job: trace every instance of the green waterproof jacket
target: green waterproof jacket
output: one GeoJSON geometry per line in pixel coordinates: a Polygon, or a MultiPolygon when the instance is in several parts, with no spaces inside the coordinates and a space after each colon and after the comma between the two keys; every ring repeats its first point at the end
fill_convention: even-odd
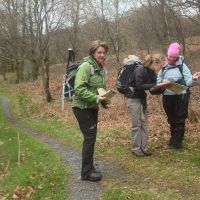
{"type": "Polygon", "coordinates": [[[93,108],[97,109],[98,107],[97,88],[105,88],[104,73],[104,69],[98,65],[96,61],[90,56],[83,58],[83,63],[78,67],[75,79],[74,89],[75,91],[75,97],[72,104],[72,107],[76,107],[82,109],[93,108]]]}

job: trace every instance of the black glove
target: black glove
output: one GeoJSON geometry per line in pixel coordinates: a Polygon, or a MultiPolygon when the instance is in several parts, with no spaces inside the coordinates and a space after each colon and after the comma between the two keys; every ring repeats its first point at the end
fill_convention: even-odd
{"type": "Polygon", "coordinates": [[[165,91],[165,89],[157,88],[158,87],[153,87],[148,91],[153,95],[159,95],[164,93],[165,91]]]}
{"type": "Polygon", "coordinates": [[[106,99],[100,102],[103,108],[105,109],[109,108],[110,100],[106,99]]]}

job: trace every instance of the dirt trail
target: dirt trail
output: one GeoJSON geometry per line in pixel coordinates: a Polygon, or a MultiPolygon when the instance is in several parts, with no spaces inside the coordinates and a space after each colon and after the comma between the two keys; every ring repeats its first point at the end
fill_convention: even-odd
{"type": "MultiPolygon", "coordinates": [[[[71,167],[71,171],[69,183],[67,187],[70,191],[70,200],[93,200],[97,199],[102,193],[105,189],[102,184],[102,182],[96,182],[82,181],[80,180],[81,160],[81,156],[79,152],[71,147],[66,145],[62,144],[54,139],[49,137],[46,135],[40,132],[27,127],[13,116],[10,110],[9,103],[7,97],[1,96],[0,98],[3,106],[4,114],[6,119],[16,127],[48,144],[51,148],[58,152],[63,160],[71,167]]],[[[126,182],[129,180],[135,180],[136,176],[127,172],[120,168],[119,164],[109,162],[101,159],[96,161],[97,168],[101,170],[104,176],[118,181],[119,182],[126,182]]]]}

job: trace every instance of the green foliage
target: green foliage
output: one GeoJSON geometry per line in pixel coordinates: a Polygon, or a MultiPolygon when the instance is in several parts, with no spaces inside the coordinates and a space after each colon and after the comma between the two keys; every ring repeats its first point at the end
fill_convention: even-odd
{"type": "Polygon", "coordinates": [[[114,189],[105,193],[102,198],[104,200],[114,200],[112,199],[119,200],[124,200],[131,199],[135,199],[135,194],[128,190],[122,188],[120,189],[114,189]]]}
{"type": "Polygon", "coordinates": [[[52,137],[56,138],[64,143],[68,144],[72,144],[73,146],[77,148],[81,148],[82,144],[82,135],[76,124],[63,124],[55,119],[53,120],[42,119],[42,120],[33,119],[29,118],[30,119],[23,119],[24,123],[26,123],[28,127],[34,128],[52,137]]]}
{"type": "Polygon", "coordinates": [[[32,197],[31,199],[65,199],[67,195],[66,186],[67,178],[66,180],[67,168],[62,162],[57,154],[51,150],[48,146],[26,134],[23,133],[15,128],[11,127],[2,117],[2,111],[0,108],[0,184],[2,185],[0,191],[0,197],[5,197],[12,200],[13,195],[17,194],[22,197],[28,195],[32,197]],[[20,138],[20,163],[18,166],[18,131],[20,138]]]}
{"type": "Polygon", "coordinates": [[[7,86],[2,84],[0,88],[0,95],[3,95],[8,97],[10,101],[11,111],[19,117],[20,117],[24,118],[33,116],[33,114],[37,113],[40,108],[45,104],[36,100],[38,99],[34,99],[34,97],[30,94],[28,94],[24,92],[19,93],[15,91],[13,91],[7,88],[7,86]]]}
{"type": "Polygon", "coordinates": [[[39,110],[43,104],[36,101],[33,101],[33,99],[30,94],[28,95],[25,93],[17,93],[15,97],[14,103],[13,106],[15,106],[14,109],[16,113],[17,115],[18,113],[18,116],[26,117],[30,117],[31,116],[39,110]]]}
{"type": "MultiPolygon", "coordinates": [[[[195,149],[195,153],[191,155],[191,162],[199,168],[200,168],[200,155],[199,157],[200,153],[200,144],[198,144],[194,147],[197,147],[195,149]]],[[[200,171],[199,169],[199,173],[200,175],[200,171]]]]}
{"type": "Polygon", "coordinates": [[[152,189],[151,190],[147,190],[143,189],[142,191],[138,189],[133,189],[125,187],[121,188],[116,188],[109,191],[104,194],[101,198],[101,200],[129,200],[127,199],[134,200],[180,200],[181,198],[181,197],[177,195],[175,190],[170,190],[168,189],[164,195],[162,194],[160,194],[152,189]]]}

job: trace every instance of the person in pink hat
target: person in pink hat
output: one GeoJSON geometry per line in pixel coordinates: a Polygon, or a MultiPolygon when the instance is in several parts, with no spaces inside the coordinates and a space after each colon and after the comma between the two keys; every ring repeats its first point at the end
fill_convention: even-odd
{"type": "Polygon", "coordinates": [[[186,86],[181,92],[177,94],[176,92],[169,89],[165,89],[163,95],[163,105],[167,118],[170,128],[171,137],[167,148],[172,149],[179,149],[183,147],[183,141],[185,130],[185,122],[188,115],[189,96],[190,96],[189,90],[188,88],[193,85],[194,79],[198,79],[200,75],[198,72],[192,75],[190,70],[187,65],[184,61],[184,57],[180,55],[181,47],[180,43],[175,42],[170,44],[167,50],[167,54],[166,65],[159,71],[157,81],[158,83],[165,82],[172,82],[180,84],[186,86]]]}

